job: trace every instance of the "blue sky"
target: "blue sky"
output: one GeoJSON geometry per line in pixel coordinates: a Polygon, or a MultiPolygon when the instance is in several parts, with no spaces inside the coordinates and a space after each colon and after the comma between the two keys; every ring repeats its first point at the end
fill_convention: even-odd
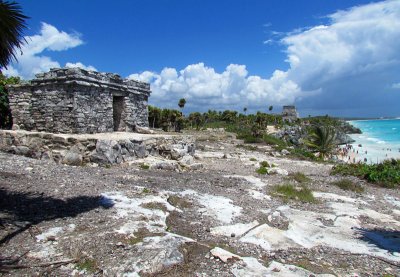
{"type": "Polygon", "coordinates": [[[284,104],[296,104],[304,117],[310,114],[327,114],[345,116],[400,116],[400,75],[400,31],[396,31],[396,26],[400,26],[400,1],[305,0],[293,1],[244,1],[145,0],[139,1],[62,1],[19,1],[25,14],[31,17],[28,21],[28,44],[18,62],[11,65],[6,73],[21,76],[28,80],[35,73],[57,66],[78,66],[105,72],[114,72],[123,76],[150,82],[153,90],[150,103],[159,106],[176,108],[178,98],[187,98],[187,111],[214,109],[234,109],[241,110],[246,106],[250,111],[265,110],[270,105],[274,105],[276,110],[284,104]]]}

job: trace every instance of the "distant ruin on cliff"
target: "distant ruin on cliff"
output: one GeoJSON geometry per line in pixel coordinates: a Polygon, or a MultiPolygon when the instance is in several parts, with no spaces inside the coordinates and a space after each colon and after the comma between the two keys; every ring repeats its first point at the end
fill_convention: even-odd
{"type": "Polygon", "coordinates": [[[292,105],[287,105],[289,106],[283,106],[282,117],[283,120],[285,121],[292,122],[298,119],[299,117],[299,116],[296,110],[296,107],[292,105]]]}

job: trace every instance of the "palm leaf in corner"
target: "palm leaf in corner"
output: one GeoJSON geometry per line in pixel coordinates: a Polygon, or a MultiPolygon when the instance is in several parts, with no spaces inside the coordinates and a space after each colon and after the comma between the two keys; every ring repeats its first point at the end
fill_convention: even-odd
{"type": "Polygon", "coordinates": [[[0,67],[6,68],[13,58],[16,59],[15,51],[21,48],[25,40],[22,35],[23,31],[26,27],[25,20],[29,18],[23,14],[22,14],[20,6],[16,2],[12,2],[0,0],[0,67]]]}

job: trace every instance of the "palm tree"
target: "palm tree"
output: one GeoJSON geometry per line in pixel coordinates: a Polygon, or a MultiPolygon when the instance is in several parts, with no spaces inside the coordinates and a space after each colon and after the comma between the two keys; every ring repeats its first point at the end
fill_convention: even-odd
{"type": "Polygon", "coordinates": [[[178,106],[182,109],[183,109],[186,103],[186,100],[183,98],[181,98],[178,103],[178,106]]]}
{"type": "Polygon", "coordinates": [[[269,106],[269,111],[271,112],[273,110],[273,106],[271,106],[273,105],[269,106]]]}
{"type": "Polygon", "coordinates": [[[316,126],[313,131],[310,132],[308,139],[304,142],[309,148],[315,152],[319,152],[322,159],[331,156],[337,146],[336,141],[336,132],[334,128],[330,126],[316,126]]]}
{"type": "Polygon", "coordinates": [[[6,68],[13,58],[16,59],[15,52],[17,48],[20,50],[25,40],[22,35],[23,30],[27,27],[25,21],[28,17],[22,14],[21,8],[16,2],[12,2],[0,0],[0,62],[0,66],[6,68]]]}

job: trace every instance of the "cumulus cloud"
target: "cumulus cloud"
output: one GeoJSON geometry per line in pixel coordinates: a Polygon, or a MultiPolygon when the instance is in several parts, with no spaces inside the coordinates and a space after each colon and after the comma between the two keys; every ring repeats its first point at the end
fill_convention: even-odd
{"type": "Polygon", "coordinates": [[[79,68],[91,71],[96,71],[98,70],[94,67],[90,65],[88,66],[85,65],[80,62],[74,63],[67,62],[65,66],[67,68],[79,68]]]}
{"type": "MultiPolygon", "coordinates": [[[[78,33],[68,33],[59,30],[55,27],[49,24],[43,22],[39,34],[25,37],[26,42],[20,51],[17,51],[17,62],[9,66],[4,72],[6,75],[19,76],[25,79],[30,79],[37,73],[47,71],[51,68],[60,67],[60,64],[42,53],[46,51],[64,51],[78,46],[84,43],[83,42],[78,33]]],[[[87,67],[78,62],[77,64],[67,63],[67,65],[85,68],[95,68],[91,66],[87,67]]]]}
{"type": "Polygon", "coordinates": [[[249,76],[245,65],[229,64],[224,71],[220,73],[202,63],[189,65],[178,72],[175,68],[165,68],[159,73],[146,71],[140,74],[132,74],[128,78],[134,79],[151,83],[152,90],[151,103],[159,106],[176,108],[178,99],[184,98],[188,101],[187,107],[198,110],[240,108],[247,106],[254,108],[264,108],[268,105],[275,104],[282,104],[294,101],[299,89],[295,83],[286,80],[286,73],[281,71],[275,71],[274,75],[269,79],[264,79],[258,76],[249,76]]]}
{"type": "Polygon", "coordinates": [[[355,7],[345,11],[339,11],[328,16],[329,24],[320,26],[316,26],[300,33],[287,36],[281,40],[285,46],[290,67],[287,73],[287,78],[301,86],[303,97],[309,92],[319,91],[319,97],[305,98],[300,103],[309,108],[317,108],[336,109],[340,114],[340,109],[347,109],[357,106],[364,106],[365,110],[379,106],[387,106],[391,111],[395,111],[392,96],[387,96],[387,87],[394,82],[400,69],[400,1],[386,1],[355,7]]]}
{"type": "MultiPolygon", "coordinates": [[[[166,68],[159,73],[146,71],[140,74],[133,74],[129,77],[149,82],[153,90],[152,103],[164,106],[176,106],[177,99],[184,96],[196,108],[205,110],[209,108],[233,108],[240,110],[245,106],[252,110],[269,105],[292,104],[294,102],[304,110],[303,115],[310,113],[329,113],[339,115],[376,115],[384,109],[388,113],[397,113],[400,96],[390,93],[390,89],[397,88],[400,65],[400,1],[384,1],[355,7],[326,16],[327,24],[313,27],[302,27],[285,34],[279,41],[286,51],[289,68],[285,71],[276,70],[271,77],[266,79],[259,76],[249,76],[245,66],[231,64],[223,72],[219,73],[201,63],[189,65],[180,71],[173,68],[166,68]]],[[[265,40],[265,44],[271,43],[280,32],[275,32],[273,40],[265,40]]]]}

